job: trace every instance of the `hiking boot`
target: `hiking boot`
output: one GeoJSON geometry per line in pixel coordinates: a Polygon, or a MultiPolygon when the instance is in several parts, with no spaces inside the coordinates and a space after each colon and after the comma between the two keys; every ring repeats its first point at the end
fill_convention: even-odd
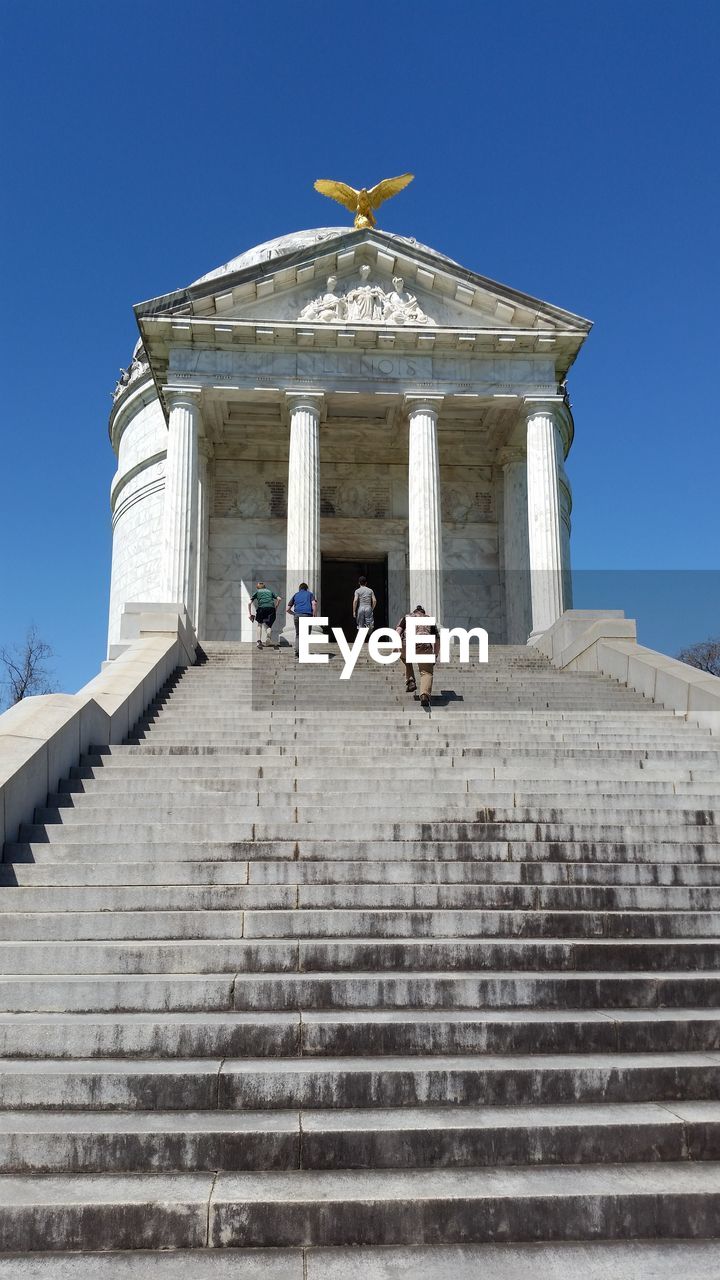
{"type": "Polygon", "coordinates": [[[257,643],[257,648],[261,650],[262,648],[263,650],[263,645],[262,641],[258,640],[257,643]]]}
{"type": "Polygon", "coordinates": [[[410,693],[414,693],[416,691],[417,687],[416,683],[414,679],[408,679],[406,682],[406,692],[410,693]]]}
{"type": "Polygon", "coordinates": [[[420,697],[420,702],[421,706],[425,708],[429,708],[430,704],[430,697],[427,693],[422,693],[420,697]]]}

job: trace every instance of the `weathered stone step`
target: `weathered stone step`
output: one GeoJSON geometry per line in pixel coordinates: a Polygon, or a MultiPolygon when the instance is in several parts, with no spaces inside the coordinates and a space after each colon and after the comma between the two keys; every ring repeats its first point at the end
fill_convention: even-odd
{"type": "MultiPolygon", "coordinates": [[[[241,973],[243,987],[251,975],[280,973],[285,976],[335,971],[338,975],[355,971],[359,974],[398,969],[428,971],[458,970],[586,972],[602,968],[611,971],[676,971],[720,973],[720,939],[688,938],[667,940],[615,939],[499,938],[452,936],[446,932],[434,937],[395,936],[390,930],[382,937],[301,938],[256,936],[246,917],[247,936],[227,939],[187,937],[181,939],[0,941],[0,972],[5,975],[76,974],[175,974],[241,973]]],[[[254,927],[266,931],[273,926],[270,920],[258,920],[254,927]]]]}
{"type": "Polygon", "coordinates": [[[304,1011],[302,1015],[302,1055],[354,1056],[359,1052],[366,1054],[552,1053],[709,1051],[714,1053],[720,1050],[720,1013],[715,1009],[654,1009],[516,1010],[505,1009],[417,1010],[304,1011]]]}
{"type": "Polygon", "coordinates": [[[204,1249],[136,1252],[17,1254],[0,1259],[0,1280],[223,1280],[477,1280],[481,1275],[496,1280],[577,1280],[580,1275],[586,1280],[664,1280],[716,1280],[720,1273],[720,1243],[713,1241],[666,1241],[600,1242],[580,1244],[462,1245],[447,1246],[286,1248],[256,1249],[204,1249]]]}
{"type": "MultiPolygon", "coordinates": [[[[206,889],[225,891],[246,884],[405,885],[539,886],[550,892],[556,887],[597,888],[601,894],[638,887],[668,893],[667,904],[677,906],[681,901],[675,892],[720,886],[720,863],[628,863],[591,862],[446,860],[422,856],[384,860],[335,860],[303,856],[302,851],[291,847],[284,856],[273,860],[202,861],[90,862],[17,862],[0,864],[0,885],[54,896],[27,900],[52,906],[65,901],[63,894],[71,887],[100,894],[98,907],[112,900],[105,895],[124,889],[146,893],[148,889],[187,892],[194,886],[192,904],[202,905],[206,889]]],[[[0,909],[12,910],[13,899],[1,897],[0,909]]],[[[688,895],[691,905],[702,906],[706,899],[688,895]]],[[[81,901],[72,895],[69,903],[81,901]]]]}
{"type": "Polygon", "coordinates": [[[302,1051],[302,1025],[299,1013],[242,1013],[227,1009],[221,1013],[166,1013],[159,1010],[129,1014],[105,1013],[0,1013],[0,1058],[55,1058],[134,1057],[194,1058],[234,1056],[287,1056],[302,1051]]]}
{"type": "MultiPolygon", "coordinates": [[[[157,1173],[161,1171],[201,1172],[221,1169],[234,1170],[296,1169],[300,1167],[300,1127],[298,1111],[229,1112],[213,1110],[193,1111],[190,1104],[187,1109],[122,1112],[102,1111],[78,1111],[64,1106],[62,1110],[0,1111],[0,1174],[59,1173],[157,1173]]],[[[648,1144],[641,1159],[654,1158],[648,1144]]],[[[635,1149],[644,1150],[641,1141],[635,1149]]]]}
{"type": "MultiPolygon", "coordinates": [[[[670,817],[650,811],[631,811],[622,815],[622,821],[602,821],[613,816],[612,811],[599,812],[597,820],[591,820],[589,810],[577,818],[534,815],[504,813],[497,817],[494,806],[484,811],[479,805],[475,819],[454,819],[443,815],[424,818],[361,822],[366,842],[404,840],[545,842],[551,844],[603,842],[646,843],[684,842],[713,847],[720,855],[720,824],[710,820],[710,812],[701,809],[670,817]]],[[[170,842],[192,842],[199,845],[248,841],[295,841],[301,836],[333,842],[356,839],[359,819],[338,821],[308,806],[301,820],[271,821],[255,807],[256,821],[242,816],[235,821],[222,821],[222,812],[211,822],[182,820],[182,810],[175,811],[175,820],[136,822],[118,820],[113,823],[79,819],[69,822],[56,821],[21,825],[19,842],[86,844],[102,849],[115,844],[158,846],[170,842]]],[[[373,806],[373,817],[377,818],[377,806],[373,806]]]]}
{"type": "MultiPolygon", "coordinates": [[[[716,1101],[720,1082],[720,1053],[568,1054],[560,1055],[385,1056],[380,1057],[223,1059],[9,1059],[2,1063],[4,1109],[161,1110],[247,1110],[397,1108],[412,1106],[464,1107],[480,1103],[496,1107],[583,1103],[716,1101]]],[[[447,1128],[463,1117],[446,1115],[447,1128]]]]}
{"type": "Polygon", "coordinates": [[[376,1011],[344,1012],[188,1013],[143,1012],[139,1013],[0,1013],[0,1058],[185,1058],[327,1056],[400,1054],[533,1053],[554,1054],[573,1053],[720,1052],[720,1013],[715,1009],[679,1009],[665,1010],[500,1010],[376,1011]]]}
{"type": "Polygon", "coordinates": [[[715,1159],[720,1148],[720,1102],[670,1102],[648,1102],[522,1106],[404,1106],[396,1108],[333,1110],[300,1110],[302,1133],[301,1167],[305,1169],[379,1169],[477,1167],[483,1166],[577,1164],[697,1160],[715,1159]]]}
{"type": "MultiPolygon", "coordinates": [[[[317,883],[306,883],[300,872],[309,869],[296,861],[286,867],[287,879],[251,884],[126,885],[42,885],[16,888],[12,895],[0,896],[0,919],[5,930],[12,929],[13,920],[32,913],[41,927],[50,915],[99,914],[108,922],[111,913],[234,913],[257,909],[326,908],[341,912],[360,909],[412,910],[447,909],[462,911],[620,912],[629,937],[636,931],[631,922],[625,925],[627,912],[673,913],[669,931],[681,927],[678,912],[720,912],[720,885],[692,886],[537,883],[489,884],[464,876],[451,883],[425,883],[419,873],[427,865],[435,871],[467,867],[471,873],[479,864],[387,863],[377,864],[374,879],[370,881],[373,864],[350,864],[348,874],[333,882],[328,873],[338,868],[332,863],[317,867],[317,883]]],[[[656,936],[657,922],[651,922],[647,936],[656,936]]],[[[12,939],[12,932],[4,932],[5,941],[12,939]]]]}
{"type": "MultiPolygon", "coordinates": [[[[456,744],[452,735],[451,746],[433,745],[433,759],[486,760],[496,765],[527,761],[535,766],[539,759],[546,763],[612,760],[616,765],[619,761],[660,763],[681,761],[686,768],[698,763],[705,768],[716,767],[720,762],[720,752],[711,738],[708,746],[662,748],[639,745],[627,747],[596,741],[594,745],[536,743],[530,747],[526,740],[510,747],[504,740],[500,746],[469,746],[456,744]]],[[[230,762],[252,759],[263,765],[273,758],[317,766],[319,761],[337,762],[338,755],[334,745],[313,749],[311,737],[296,742],[273,746],[247,745],[232,748],[205,744],[155,745],[151,742],[92,750],[81,757],[81,765],[112,768],[116,764],[123,766],[156,758],[181,765],[214,759],[220,767],[230,762]]],[[[372,752],[358,754],[358,760],[385,761],[392,766],[397,760],[397,752],[376,742],[372,752]]]]}
{"type": "Polygon", "coordinates": [[[680,1237],[709,1235],[715,1228],[720,1201],[720,1177],[717,1164],[688,1162],[646,1165],[527,1168],[481,1170],[316,1172],[220,1175],[214,1188],[210,1212],[210,1240],[225,1247],[267,1243],[270,1238],[277,1244],[354,1243],[370,1234],[376,1243],[460,1242],[492,1240],[572,1239],[621,1235],[680,1237]]]}
{"type": "MultiPolygon", "coordinates": [[[[411,755],[436,745],[449,749],[451,736],[455,749],[499,752],[533,748],[549,750],[561,747],[571,747],[575,750],[604,748],[611,749],[637,749],[639,732],[630,726],[624,733],[615,727],[579,733],[570,726],[561,731],[529,726],[524,734],[519,727],[515,736],[507,734],[500,737],[497,732],[469,731],[461,735],[447,724],[398,731],[390,728],[384,741],[393,743],[395,758],[401,751],[411,755]]],[[[124,745],[128,751],[133,747],[215,749],[243,753],[257,745],[263,752],[300,747],[302,753],[316,757],[347,745],[347,723],[331,728],[316,727],[270,733],[257,728],[239,726],[232,730],[224,731],[216,727],[202,734],[191,727],[176,731],[155,729],[129,737],[124,745]]],[[[666,733],[647,735],[643,732],[642,748],[647,751],[668,751],[685,754],[676,736],[666,733]]],[[[378,743],[380,729],[353,733],[353,747],[360,756],[370,757],[378,743]]],[[[687,744],[689,749],[716,751],[712,739],[687,744]]]]}
{"type": "MultiPolygon", "coordinates": [[[[695,821],[698,809],[713,814],[720,811],[720,785],[702,787],[699,783],[679,793],[671,785],[666,792],[651,785],[623,793],[606,786],[588,786],[582,806],[576,790],[548,785],[535,791],[501,782],[449,779],[421,780],[403,780],[382,788],[382,808],[402,819],[405,813],[450,812],[460,821],[466,814],[473,818],[480,807],[494,806],[496,817],[506,813],[539,814],[541,821],[549,813],[571,816],[575,813],[593,815],[616,811],[626,815],[659,812],[695,821]]],[[[161,786],[134,793],[133,815],[139,819],[165,813],[172,818],[187,811],[212,821],[221,810],[231,817],[255,808],[273,808],[282,816],[290,809],[335,812],[340,805],[350,811],[367,809],[369,786],[353,788],[318,778],[306,782],[290,779],[281,787],[269,779],[238,787],[189,786],[172,790],[161,786]]],[[[72,821],[87,815],[87,820],[95,820],[99,812],[111,822],[127,807],[128,795],[119,789],[104,789],[80,797],[68,792],[49,793],[46,806],[36,810],[36,819],[43,822],[72,821]]],[[[378,795],[377,784],[371,788],[378,795]]]]}
{"type": "Polygon", "coordinates": [[[0,1012],[146,1012],[150,1010],[185,1012],[238,1010],[250,1012],[282,1011],[451,1010],[618,1010],[694,1008],[713,1012],[720,1004],[720,972],[650,971],[502,971],[475,972],[438,970],[366,972],[204,973],[191,972],[58,974],[56,966],[46,973],[0,977],[0,1012]]]}
{"type": "Polygon", "coordinates": [[[547,863],[568,867],[567,875],[574,875],[576,866],[603,868],[608,865],[625,872],[635,866],[664,869],[672,878],[677,868],[690,871],[707,867],[714,873],[720,865],[720,850],[717,843],[622,839],[555,840],[551,839],[524,840],[479,838],[396,840],[316,840],[303,838],[278,840],[253,839],[253,835],[232,840],[185,842],[172,836],[162,841],[133,840],[129,843],[117,840],[94,841],[73,839],[74,832],[58,827],[63,837],[52,842],[47,839],[12,843],[5,846],[7,873],[12,877],[18,864],[44,864],[48,869],[65,865],[96,867],[99,848],[106,866],[123,863],[160,868],[173,864],[207,866],[218,862],[247,863],[252,880],[254,863],[329,862],[362,859],[368,863],[402,860],[447,862],[470,861],[526,867],[533,875],[547,863]]]}
{"type": "Polygon", "coordinates": [[[463,1243],[488,1241],[571,1240],[626,1237],[682,1239],[712,1235],[720,1208],[720,1174],[714,1162],[671,1163],[442,1170],[295,1172],[147,1175],[2,1177],[1,1249],[92,1248],[101,1238],[106,1249],[227,1247],[350,1244],[372,1237],[376,1244],[463,1243]]]}
{"type": "MultiPolygon", "coordinates": [[[[329,898],[325,905],[316,907],[288,902],[291,908],[229,910],[223,907],[159,910],[149,902],[144,909],[39,911],[19,910],[0,914],[3,927],[0,957],[12,954],[2,949],[15,943],[88,940],[101,943],[125,940],[207,940],[300,938],[305,939],[483,939],[531,939],[680,940],[716,939],[718,959],[711,962],[720,964],[720,911],[578,908],[558,904],[557,909],[545,909],[536,904],[526,909],[516,906],[475,909],[448,905],[404,907],[401,897],[392,905],[390,892],[374,894],[380,905],[344,906],[317,887],[315,899],[329,898]]],[[[285,894],[286,900],[310,891],[304,886],[252,886],[271,899],[285,894]]],[[[351,886],[344,885],[339,895],[352,901],[351,886]]],[[[667,963],[677,965],[676,952],[668,952],[667,963]]],[[[461,902],[467,891],[455,895],[461,902]]]]}
{"type": "MultiPolygon", "coordinates": [[[[300,772],[290,768],[281,776],[252,774],[231,777],[190,775],[184,778],[142,776],[119,778],[114,776],[64,781],[56,792],[49,793],[48,807],[86,805],[91,806],[133,796],[143,803],[154,797],[167,802],[181,796],[230,798],[253,793],[269,798],[319,792],[351,795],[356,802],[382,786],[384,795],[400,798],[406,794],[420,793],[430,785],[435,795],[528,796],[526,803],[535,803],[543,797],[568,797],[566,803],[578,804],[578,778],[551,776],[532,780],[519,777],[491,777],[487,765],[481,774],[454,768],[434,773],[430,767],[420,772],[408,770],[404,776],[390,778],[386,787],[380,769],[376,776],[323,775],[322,770],[300,772]]],[[[694,794],[707,806],[706,796],[714,794],[720,806],[720,785],[716,779],[655,779],[639,773],[623,781],[610,777],[589,778],[582,783],[591,802],[597,797],[640,803],[644,797],[670,802],[681,799],[686,805],[694,794]]]]}
{"type": "MultiPolygon", "coordinates": [[[[217,764],[190,764],[169,767],[164,763],[146,764],[137,762],[126,767],[72,769],[70,779],[60,782],[59,791],[79,794],[91,794],[109,788],[121,789],[127,794],[157,789],[182,790],[187,786],[230,788],[264,782],[268,787],[310,783],[320,775],[337,784],[348,784],[357,789],[382,783],[387,778],[387,769],[381,765],[359,765],[355,769],[347,766],[327,764],[321,768],[308,765],[294,766],[282,761],[274,760],[264,766],[256,763],[234,768],[217,764]]],[[[610,761],[599,762],[593,767],[586,765],[542,768],[540,764],[508,767],[485,763],[463,764],[460,760],[439,772],[431,761],[419,760],[416,765],[397,765],[392,774],[392,781],[410,781],[418,778],[465,785],[482,781],[512,784],[535,790],[551,785],[563,789],[579,786],[611,786],[620,793],[635,789],[652,788],[659,791],[677,787],[717,785],[717,770],[694,770],[662,764],[656,767],[638,761],[632,768],[616,766],[610,761]]]]}
{"type": "Polygon", "coordinates": [[[545,1165],[698,1160],[713,1159],[720,1139],[720,1102],[653,1102],[548,1106],[515,1106],[414,1107],[346,1110],[182,1111],[123,1112],[62,1110],[0,1111],[0,1174],[137,1172],[231,1170],[440,1168],[541,1164],[545,1165]]]}

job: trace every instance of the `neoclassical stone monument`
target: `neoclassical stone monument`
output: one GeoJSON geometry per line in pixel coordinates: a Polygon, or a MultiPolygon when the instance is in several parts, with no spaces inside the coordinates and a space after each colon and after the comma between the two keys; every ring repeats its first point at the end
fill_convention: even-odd
{"type": "Polygon", "coordinates": [[[293,233],[249,250],[189,286],[135,307],[141,337],[114,394],[109,430],[119,463],[112,489],[113,551],[109,644],[117,645],[122,609],[131,601],[184,603],[202,640],[250,640],[247,598],[260,576],[286,596],[307,578],[333,623],[344,622],[358,570],[366,569],[380,598],[380,621],[394,622],[411,598],[437,613],[447,626],[482,622],[494,642],[518,643],[548,628],[569,605],[570,486],[563,466],[574,436],[565,378],[591,325],[582,318],[479,276],[425,245],[374,229],[324,228],[293,233]]]}

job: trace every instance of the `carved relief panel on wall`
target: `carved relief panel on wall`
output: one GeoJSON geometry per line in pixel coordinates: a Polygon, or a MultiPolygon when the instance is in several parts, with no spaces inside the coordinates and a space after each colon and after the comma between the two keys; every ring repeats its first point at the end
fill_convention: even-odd
{"type": "Polygon", "coordinates": [[[287,512],[286,482],[280,479],[271,479],[265,480],[258,478],[245,479],[223,478],[215,480],[213,514],[218,517],[237,517],[249,519],[258,518],[286,517],[287,512]]]}
{"type": "Polygon", "coordinates": [[[468,467],[464,475],[449,473],[441,476],[442,490],[442,513],[444,521],[457,524],[491,522],[496,519],[495,495],[492,486],[486,478],[487,469],[478,469],[475,475],[468,467]]]}

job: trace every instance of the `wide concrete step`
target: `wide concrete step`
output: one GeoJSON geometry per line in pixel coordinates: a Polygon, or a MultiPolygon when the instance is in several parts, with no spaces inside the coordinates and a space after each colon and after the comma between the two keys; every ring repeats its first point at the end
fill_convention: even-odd
{"type": "MultiPolygon", "coordinates": [[[[313,728],[319,723],[346,722],[348,707],[336,708],[332,700],[319,712],[313,713],[303,706],[285,705],[282,700],[259,709],[251,702],[238,702],[226,693],[185,700],[176,694],[164,704],[151,707],[137,725],[174,724],[189,727],[195,719],[205,728],[222,724],[255,723],[261,717],[265,724],[279,727],[298,726],[313,728]]],[[[662,728],[684,740],[686,734],[708,738],[705,731],[657,705],[628,706],[625,701],[605,706],[593,703],[575,706],[559,705],[535,707],[519,706],[506,697],[502,703],[503,723],[514,725],[538,724],[559,727],[566,723],[578,728],[597,726],[647,727],[648,731],[662,728]]],[[[463,699],[446,698],[431,717],[433,723],[445,718],[459,729],[496,724],[498,708],[475,698],[470,704],[463,699]]],[[[385,710],[373,707],[373,721],[383,728],[416,725],[417,708],[414,700],[385,710]]]]}
{"type": "MultiPolygon", "coordinates": [[[[221,811],[211,822],[193,821],[197,812],[177,810],[171,818],[130,822],[119,817],[115,821],[61,820],[62,811],[52,811],[57,821],[21,824],[19,843],[86,844],[105,850],[116,844],[159,846],[168,843],[193,842],[200,846],[248,841],[295,841],[302,836],[330,842],[357,840],[359,826],[366,843],[386,841],[537,842],[552,844],[608,842],[637,843],[684,843],[714,848],[716,858],[720,856],[720,824],[709,820],[709,812],[702,809],[669,816],[652,811],[599,811],[594,821],[588,810],[576,819],[569,815],[557,815],[551,810],[529,814],[526,810],[497,812],[495,808],[478,809],[473,818],[460,819],[435,813],[422,817],[406,815],[401,820],[369,821],[366,810],[351,820],[345,812],[342,821],[337,821],[337,808],[328,815],[310,807],[298,811],[298,818],[273,821],[270,814],[262,814],[257,807],[247,809],[235,820],[222,821],[228,814],[221,811]]],[[[372,808],[373,820],[377,815],[377,807],[372,808]]]]}
{"type": "MultiPolygon", "coordinates": [[[[192,726],[182,731],[153,729],[127,738],[126,747],[183,748],[245,751],[255,745],[263,751],[272,752],[273,746],[287,750],[300,745],[307,756],[310,746],[314,757],[346,746],[349,731],[357,754],[369,758],[378,742],[380,728],[357,733],[345,722],[334,728],[311,727],[293,731],[268,733],[267,729],[240,726],[226,733],[216,728],[203,735],[197,734],[192,726]]],[[[478,730],[461,735],[451,726],[428,723],[405,731],[389,730],[384,741],[392,742],[395,756],[402,751],[412,754],[435,744],[449,748],[451,735],[455,750],[490,750],[496,753],[520,748],[553,749],[557,747],[623,749],[637,749],[639,734],[631,727],[624,733],[613,727],[605,731],[579,732],[569,726],[563,732],[528,728],[525,732],[519,727],[515,735],[508,733],[501,736],[496,731],[485,733],[478,730]]],[[[645,750],[683,753],[685,744],[672,734],[660,733],[643,737],[642,745],[645,750]]],[[[709,739],[687,744],[688,749],[716,751],[715,745],[709,739]]]]}
{"type": "Polygon", "coordinates": [[[457,1243],[638,1237],[672,1239],[711,1236],[720,1208],[720,1171],[714,1162],[683,1161],[642,1164],[428,1170],[318,1171],[132,1175],[68,1175],[43,1178],[3,1175],[0,1199],[0,1248],[4,1250],[89,1249],[101,1238],[105,1249],[181,1248],[353,1244],[371,1238],[378,1244],[457,1243]]]}
{"type": "Polygon", "coordinates": [[[551,1010],[422,1010],[246,1013],[233,1011],[192,1013],[143,1012],[137,1013],[0,1013],[0,1058],[189,1058],[329,1056],[503,1053],[720,1052],[720,1013],[714,1009],[652,1009],[625,1010],[595,1009],[565,1011],[551,1010]]]}
{"type": "Polygon", "coordinates": [[[591,1280],[675,1280],[679,1273],[687,1280],[716,1280],[720,1272],[720,1244],[713,1241],[663,1241],[571,1243],[382,1247],[336,1247],[268,1249],[200,1249],[165,1252],[145,1250],[141,1253],[17,1254],[7,1261],[0,1257],[0,1280],[69,1280],[145,1280],[274,1280],[477,1280],[481,1275],[497,1280],[577,1280],[578,1276],[591,1280]]]}
{"type": "Polygon", "coordinates": [[[0,976],[0,1012],[135,1012],[264,1011],[463,1010],[579,1010],[603,1008],[608,1010],[697,1008],[713,1011],[720,1005],[720,972],[631,970],[499,970],[476,972],[449,970],[343,972],[337,971],[249,973],[227,972],[152,972],[58,973],[56,965],[45,972],[0,976]]]}
{"type": "MultiPolygon", "coordinates": [[[[240,795],[258,794],[263,802],[282,798],[284,803],[299,795],[331,794],[352,797],[354,803],[367,801],[368,792],[382,788],[383,796],[399,799],[408,794],[420,794],[430,785],[434,796],[453,796],[512,797],[516,805],[543,803],[578,805],[579,779],[549,777],[539,780],[466,776],[454,769],[435,776],[429,769],[419,776],[410,770],[405,777],[393,776],[385,781],[380,770],[377,776],[364,778],[353,776],[323,778],[320,770],[311,776],[288,771],[283,777],[187,778],[75,779],[64,781],[58,791],[48,795],[47,807],[93,807],[133,798],[144,804],[156,801],[167,804],[192,797],[230,800],[240,795]]],[[[659,806],[688,805],[694,797],[699,804],[720,806],[720,784],[717,780],[653,779],[639,777],[622,781],[610,778],[588,778],[582,784],[584,793],[594,805],[598,799],[609,800],[616,804],[630,805],[650,802],[659,806]]]]}
{"type": "MultiPolygon", "coordinates": [[[[469,782],[451,779],[431,784],[424,780],[397,782],[375,791],[374,812],[380,808],[400,819],[406,814],[450,813],[457,819],[474,818],[479,809],[492,804],[496,817],[506,814],[539,814],[541,820],[550,813],[571,819],[574,814],[590,815],[620,813],[627,815],[657,813],[695,823],[698,810],[713,814],[720,811],[720,786],[716,783],[704,787],[698,784],[679,793],[673,789],[663,792],[652,786],[640,787],[627,794],[608,788],[589,788],[581,800],[576,787],[572,790],[549,786],[537,790],[481,780],[469,782]]],[[[349,811],[367,811],[369,786],[347,788],[317,779],[307,783],[289,779],[282,788],[274,786],[272,781],[224,788],[194,787],[169,791],[162,787],[134,795],[133,814],[139,820],[165,814],[171,819],[193,811],[199,817],[213,822],[221,811],[229,817],[246,814],[248,809],[275,810],[279,815],[296,810],[300,816],[310,805],[313,811],[332,815],[341,806],[349,811]]],[[[99,814],[112,823],[127,808],[128,796],[118,789],[102,791],[80,796],[65,792],[50,793],[45,806],[35,811],[37,822],[96,820],[99,814]]]]}
{"type": "Polygon", "coordinates": [[[240,924],[236,937],[218,939],[213,936],[175,938],[0,941],[0,971],[3,975],[78,974],[172,974],[234,973],[243,975],[242,986],[253,975],[279,973],[286,977],[330,971],[339,974],[394,970],[421,971],[555,971],[571,974],[601,969],[611,971],[703,972],[720,973],[720,938],[685,938],[659,941],[639,938],[580,939],[451,936],[447,929],[439,936],[408,936],[302,937],[272,934],[272,920],[247,921],[245,938],[240,924]]]}
{"type": "MultiPolygon", "coordinates": [[[[720,963],[720,911],[587,909],[522,907],[479,909],[444,907],[403,907],[402,896],[412,900],[414,893],[399,896],[396,905],[387,905],[391,892],[361,895],[383,904],[356,909],[342,906],[334,898],[352,898],[349,886],[343,886],[339,895],[325,892],[323,887],[313,887],[315,900],[329,899],[319,908],[288,903],[292,909],[272,908],[272,898],[310,893],[306,886],[251,886],[270,901],[271,909],[227,910],[223,905],[209,909],[159,910],[149,903],[142,909],[107,910],[20,911],[0,913],[3,926],[2,947],[16,942],[95,941],[182,939],[200,940],[300,938],[419,939],[584,939],[657,939],[679,940],[714,939],[717,943],[716,962],[720,963]]],[[[677,963],[671,950],[667,956],[668,963],[677,963]]],[[[454,895],[462,902],[467,890],[454,895]]]]}
{"type": "Polygon", "coordinates": [[[339,1110],[187,1111],[116,1112],[71,1110],[0,1110],[0,1174],[137,1172],[226,1170],[365,1169],[439,1168],[670,1161],[715,1159],[720,1148],[720,1102],[657,1102],[523,1106],[417,1107],[339,1110]]]}
{"type": "MultiPolygon", "coordinates": [[[[682,763],[686,768],[699,764],[707,769],[720,763],[720,752],[711,738],[708,745],[673,747],[620,746],[595,740],[589,745],[580,746],[577,742],[528,744],[527,740],[511,745],[504,741],[499,745],[470,746],[456,744],[451,736],[449,746],[443,746],[440,739],[433,746],[433,758],[438,759],[489,760],[492,764],[530,763],[591,762],[608,760],[614,762],[682,763]]],[[[243,744],[233,747],[187,742],[178,745],[143,743],[91,750],[81,757],[80,765],[109,767],[147,764],[147,758],[171,761],[179,767],[212,759],[218,765],[255,760],[264,767],[272,759],[317,766],[317,762],[338,763],[336,744],[314,746],[311,734],[300,740],[280,745],[243,744]]],[[[398,752],[377,742],[371,752],[358,752],[359,761],[383,761],[392,766],[397,762],[398,752]]],[[[347,747],[347,732],[342,746],[347,747]]],[[[409,751],[404,758],[413,758],[409,751]]]]}
{"type": "MultiPolygon", "coordinates": [[[[295,861],[285,868],[288,879],[250,884],[125,885],[44,885],[20,887],[0,897],[0,917],[7,931],[20,916],[36,916],[41,924],[51,915],[65,915],[75,920],[79,914],[103,915],[109,925],[111,913],[233,913],[256,909],[327,908],[341,912],[366,908],[401,911],[448,909],[465,912],[480,911],[619,913],[625,921],[629,912],[669,913],[668,934],[680,929],[684,918],[677,913],[720,912],[720,885],[679,886],[546,883],[480,883],[472,875],[479,863],[440,864],[440,869],[453,868],[457,878],[451,883],[426,883],[423,876],[424,863],[339,864],[315,864],[316,882],[307,883],[300,872],[308,869],[295,861]],[[338,869],[346,874],[332,877],[338,869]]],[[[650,920],[648,936],[657,936],[657,921],[650,920]]],[[[592,932],[606,932],[595,924],[592,932]]],[[[12,940],[12,932],[5,932],[5,940],[12,940]]],[[[567,926],[572,933],[576,926],[570,921],[567,926]]],[[[611,932],[621,925],[614,921],[611,932]]],[[[626,932],[636,931],[631,923],[626,932]]]]}
{"type": "MultiPolygon", "coordinates": [[[[388,780],[386,768],[380,765],[351,768],[334,765],[297,767],[274,760],[270,765],[233,768],[210,764],[190,764],[176,769],[160,763],[148,766],[141,763],[124,769],[72,769],[70,778],[60,783],[59,790],[64,793],[91,795],[115,789],[126,795],[163,792],[181,792],[188,787],[225,790],[262,783],[270,788],[308,787],[321,776],[336,785],[356,790],[377,786],[388,780]]],[[[481,763],[465,768],[458,762],[439,772],[430,760],[416,766],[396,766],[389,780],[395,785],[420,779],[459,788],[491,782],[534,791],[545,789],[570,790],[581,786],[593,789],[612,788],[617,795],[650,788],[657,793],[700,786],[717,785],[717,772],[667,766],[623,768],[608,762],[594,768],[577,766],[576,770],[553,768],[542,770],[538,765],[508,768],[481,763]]]]}
{"type": "Polygon", "coordinates": [[[408,1106],[463,1107],[480,1103],[505,1108],[518,1105],[716,1100],[720,1084],[720,1053],[568,1054],[560,1055],[493,1055],[392,1057],[191,1059],[9,1059],[2,1062],[3,1109],[176,1110],[279,1110],[295,1108],[403,1108],[408,1106]]]}
{"type": "Polygon", "coordinates": [[[720,1243],[708,1240],[678,1240],[615,1242],[524,1244],[381,1247],[332,1247],[253,1249],[204,1249],[136,1252],[20,1254],[0,1258],[0,1280],[119,1280],[475,1280],[484,1276],[496,1280],[566,1280],[614,1280],[674,1280],[716,1280],[720,1272],[720,1243]]]}
{"type": "MultiPolygon", "coordinates": [[[[43,909],[73,905],[118,906],[133,900],[122,891],[126,889],[138,894],[135,906],[146,903],[148,891],[159,894],[153,905],[179,907],[183,899],[161,895],[192,892],[192,906],[208,906],[207,891],[222,893],[244,884],[341,885],[460,885],[505,889],[540,886],[543,901],[549,902],[553,889],[589,887],[608,897],[622,890],[634,895],[642,889],[661,896],[661,904],[676,909],[685,901],[678,894],[688,892],[687,905],[699,908],[715,905],[714,893],[720,884],[720,864],[647,862],[625,863],[594,862],[445,860],[424,857],[377,860],[303,858],[298,848],[274,860],[177,861],[121,862],[17,862],[0,864],[0,885],[36,895],[31,898],[0,897],[0,909],[13,910],[13,903],[43,909]],[[706,890],[713,893],[712,899],[703,897],[706,890]]],[[[648,898],[612,898],[623,905],[652,904],[648,898]]]]}
{"type": "MultiPolygon", "coordinates": [[[[254,826],[244,838],[217,840],[182,840],[170,832],[166,839],[103,840],[101,844],[58,825],[51,841],[42,827],[42,838],[6,844],[2,874],[12,879],[22,864],[50,867],[81,864],[110,876],[112,865],[130,864],[157,869],[162,877],[165,865],[206,866],[220,862],[249,867],[250,880],[255,877],[254,864],[298,862],[321,863],[362,859],[368,864],[401,860],[455,863],[462,860],[519,868],[518,874],[536,875],[547,864],[565,866],[569,877],[580,872],[579,867],[596,868],[601,881],[606,865],[615,868],[618,874],[647,874],[654,875],[657,868],[668,877],[708,869],[714,874],[720,864],[719,844],[701,840],[690,843],[679,840],[606,838],[568,839],[468,839],[465,832],[461,838],[439,839],[434,838],[369,840],[315,840],[300,836],[279,840],[254,839],[254,826]],[[98,849],[102,852],[104,870],[98,871],[98,849]]],[[[265,872],[257,872],[259,883],[265,872]]]]}

